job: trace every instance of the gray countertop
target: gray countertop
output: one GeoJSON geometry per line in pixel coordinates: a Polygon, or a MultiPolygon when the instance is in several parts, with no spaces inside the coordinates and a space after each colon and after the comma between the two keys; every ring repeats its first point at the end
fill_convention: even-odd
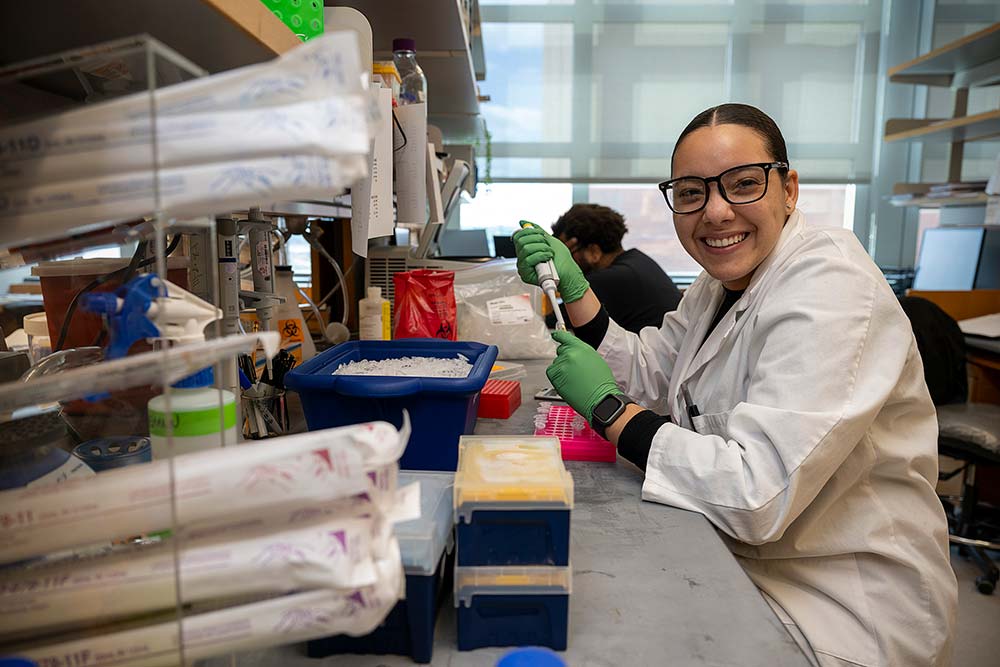
{"type": "MultiPolygon", "coordinates": [[[[573,570],[568,647],[563,657],[571,667],[598,667],[664,665],[761,666],[808,665],[805,658],[707,520],[699,514],[640,500],[642,473],[621,458],[617,463],[566,462],[575,482],[575,506],[572,514],[570,555],[573,570]]],[[[331,656],[320,661],[304,657],[299,646],[287,646],[238,656],[237,667],[275,666],[290,667],[333,665],[352,667],[394,667],[414,664],[402,656],[331,656]]],[[[437,620],[433,665],[489,667],[509,649],[484,649],[460,653],[456,647],[455,612],[448,597],[437,620]]],[[[477,435],[532,433],[536,391],[547,385],[543,362],[525,362],[529,376],[521,379],[523,406],[508,420],[479,420],[476,430],[477,435]]]]}

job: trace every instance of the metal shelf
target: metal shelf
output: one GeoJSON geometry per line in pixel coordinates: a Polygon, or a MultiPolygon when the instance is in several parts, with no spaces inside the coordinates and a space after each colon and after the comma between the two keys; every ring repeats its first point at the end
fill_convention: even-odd
{"type": "Polygon", "coordinates": [[[1000,22],[980,31],[964,37],[889,70],[889,77],[892,82],[954,87],[986,86],[1000,84],[1000,22]]]}

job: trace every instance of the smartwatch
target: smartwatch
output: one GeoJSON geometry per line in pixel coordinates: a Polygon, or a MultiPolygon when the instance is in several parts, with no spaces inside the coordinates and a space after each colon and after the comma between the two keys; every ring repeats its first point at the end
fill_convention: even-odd
{"type": "Polygon", "coordinates": [[[606,439],[606,430],[624,411],[627,405],[635,403],[632,399],[622,394],[608,394],[595,406],[592,412],[591,426],[601,437],[606,439]]]}

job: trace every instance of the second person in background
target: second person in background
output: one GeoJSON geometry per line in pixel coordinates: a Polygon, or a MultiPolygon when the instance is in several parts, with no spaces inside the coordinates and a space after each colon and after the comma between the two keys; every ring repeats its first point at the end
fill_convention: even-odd
{"type": "Polygon", "coordinates": [[[581,268],[596,296],[606,307],[611,318],[626,330],[638,333],[645,326],[661,326],[665,314],[676,309],[682,295],[670,278],[654,260],[636,248],[625,250],[621,241],[628,231],[623,216],[612,208],[595,204],[575,204],[562,215],[552,227],[553,234],[567,245],[576,263],[581,268]]]}

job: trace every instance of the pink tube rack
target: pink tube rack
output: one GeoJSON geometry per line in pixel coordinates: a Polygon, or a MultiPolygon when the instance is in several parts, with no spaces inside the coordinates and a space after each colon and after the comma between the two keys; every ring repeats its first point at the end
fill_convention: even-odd
{"type": "Polygon", "coordinates": [[[549,407],[545,426],[535,428],[534,434],[555,436],[560,439],[562,460],[581,461],[612,462],[616,461],[616,449],[614,445],[597,434],[585,422],[582,431],[574,432],[572,424],[576,414],[570,406],[553,404],[549,407]]]}

